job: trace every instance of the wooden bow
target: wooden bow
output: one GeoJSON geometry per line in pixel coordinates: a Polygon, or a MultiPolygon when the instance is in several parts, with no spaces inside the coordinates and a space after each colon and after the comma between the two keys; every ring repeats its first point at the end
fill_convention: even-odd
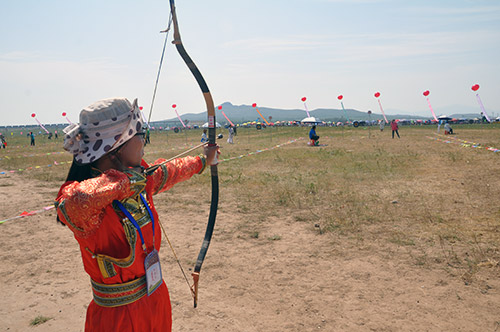
{"type": "MultiPolygon", "coordinates": [[[[174,38],[172,43],[175,45],[178,52],[194,76],[203,94],[207,108],[208,124],[208,146],[216,146],[216,129],[215,106],[209,89],[202,75],[197,67],[186,51],[184,47],[180,36],[174,0],[170,0],[171,16],[174,29],[174,38]]],[[[218,206],[219,192],[218,169],[216,164],[210,165],[212,190],[211,195],[211,203],[208,221],[204,238],[192,275],[194,282],[192,288],[195,309],[197,307],[198,293],[198,283],[202,265],[209,247],[215,224],[218,206]]]]}

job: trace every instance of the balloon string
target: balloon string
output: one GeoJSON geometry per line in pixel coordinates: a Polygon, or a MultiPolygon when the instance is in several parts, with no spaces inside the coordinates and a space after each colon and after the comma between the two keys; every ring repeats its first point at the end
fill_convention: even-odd
{"type": "Polygon", "coordinates": [[[48,134],[49,132],[36,117],[35,119],[41,128],[48,134]]]}
{"type": "Polygon", "coordinates": [[[380,99],[378,99],[378,102],[382,113],[386,123],[387,124],[389,123],[384,112],[383,108],[381,104],[380,99]]]}
{"type": "Polygon", "coordinates": [[[306,102],[304,102],[305,109],[307,114],[307,117],[311,117],[310,116],[307,106],[306,102]]]}
{"type": "Polygon", "coordinates": [[[490,121],[491,123],[491,121],[486,112],[481,100],[479,96],[479,94],[476,94],[477,99],[483,114],[489,123],[490,121]]]}
{"type": "Polygon", "coordinates": [[[150,126],[148,121],[146,121],[146,118],[144,113],[141,109],[141,115],[144,122],[145,124],[146,122],[147,127],[150,128],[152,127],[150,126]]]}
{"type": "Polygon", "coordinates": [[[183,121],[179,115],[179,112],[178,114],[177,109],[174,109],[177,116],[184,128],[186,128],[186,126],[183,121]]]}
{"type": "Polygon", "coordinates": [[[262,115],[258,109],[257,107],[256,110],[261,117],[268,126],[270,125],[263,115],[262,115]]]}
{"type": "Polygon", "coordinates": [[[226,115],[223,110],[222,112],[221,110],[221,112],[223,115],[228,121],[231,125],[232,126],[234,127],[235,126],[226,115]]]}
{"type": "Polygon", "coordinates": [[[430,102],[429,98],[427,98],[428,105],[435,120],[438,121],[438,120],[434,112],[430,102]]]}
{"type": "Polygon", "coordinates": [[[341,105],[344,112],[344,114],[347,120],[347,122],[351,122],[350,121],[348,117],[342,101],[341,100],[341,105]]]}

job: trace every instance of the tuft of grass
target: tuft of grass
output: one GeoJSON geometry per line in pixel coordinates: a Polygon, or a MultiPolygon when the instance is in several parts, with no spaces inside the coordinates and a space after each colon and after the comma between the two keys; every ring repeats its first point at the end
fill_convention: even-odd
{"type": "Polygon", "coordinates": [[[31,320],[30,325],[31,326],[36,326],[44,323],[54,318],[50,317],[48,317],[40,315],[31,320]]]}
{"type": "Polygon", "coordinates": [[[396,244],[400,246],[415,246],[415,241],[404,234],[397,232],[399,233],[395,233],[389,238],[389,242],[396,244]]]}
{"type": "Polygon", "coordinates": [[[460,154],[462,153],[452,151],[447,153],[447,157],[448,157],[450,161],[455,162],[463,160],[463,154],[460,154]]]}
{"type": "Polygon", "coordinates": [[[424,255],[420,255],[416,257],[415,258],[415,264],[419,266],[425,266],[427,264],[427,260],[428,258],[426,254],[422,254],[424,255]]]}
{"type": "Polygon", "coordinates": [[[259,232],[257,231],[252,232],[250,233],[250,237],[253,238],[258,239],[259,237],[259,232]]]}

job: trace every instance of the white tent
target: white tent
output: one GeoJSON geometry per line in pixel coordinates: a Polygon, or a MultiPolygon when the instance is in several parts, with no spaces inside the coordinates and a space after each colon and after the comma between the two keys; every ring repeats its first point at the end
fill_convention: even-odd
{"type": "Polygon", "coordinates": [[[452,120],[452,118],[447,116],[448,115],[442,115],[436,118],[439,120],[443,120],[445,121],[452,120]]]}
{"type": "Polygon", "coordinates": [[[322,121],[317,118],[313,117],[308,117],[301,120],[301,123],[319,123],[322,121]]]}
{"type": "MultiPolygon", "coordinates": [[[[203,124],[202,127],[203,128],[208,128],[208,122],[207,122],[203,124]]],[[[221,126],[217,121],[216,124],[216,128],[220,128],[221,126]]]]}

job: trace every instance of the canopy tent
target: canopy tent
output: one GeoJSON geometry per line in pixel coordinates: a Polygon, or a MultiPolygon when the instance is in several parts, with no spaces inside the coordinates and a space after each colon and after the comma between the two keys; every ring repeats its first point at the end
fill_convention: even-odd
{"type": "MultiPolygon", "coordinates": [[[[202,127],[203,128],[208,128],[208,122],[207,122],[203,124],[202,127]]],[[[220,128],[221,126],[217,121],[216,124],[216,128],[220,128]]]]}
{"type": "Polygon", "coordinates": [[[438,117],[438,120],[441,121],[441,120],[443,121],[447,121],[452,120],[452,118],[445,115],[442,115],[438,117]]]}
{"type": "Polygon", "coordinates": [[[308,117],[301,120],[301,123],[319,123],[322,121],[314,117],[308,117]]]}

